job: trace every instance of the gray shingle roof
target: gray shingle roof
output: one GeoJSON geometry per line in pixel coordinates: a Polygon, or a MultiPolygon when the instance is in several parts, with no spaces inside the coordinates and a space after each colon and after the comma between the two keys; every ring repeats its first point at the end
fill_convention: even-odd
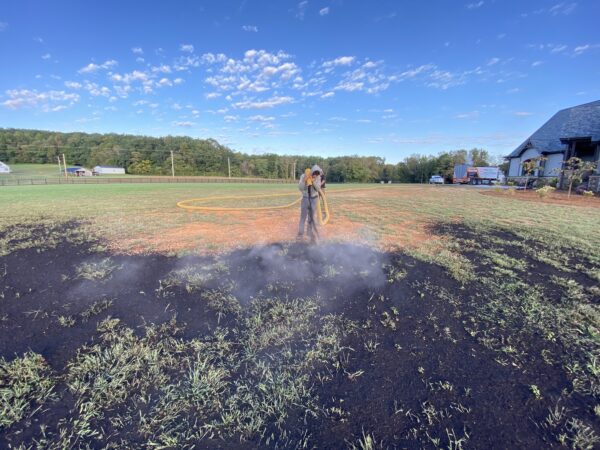
{"type": "Polygon", "coordinates": [[[538,150],[542,153],[551,153],[560,152],[566,150],[566,146],[560,140],[578,137],[591,137],[592,141],[600,141],[600,100],[589,103],[565,109],[558,112],[540,128],[511,153],[508,158],[518,157],[529,144],[538,150]]]}

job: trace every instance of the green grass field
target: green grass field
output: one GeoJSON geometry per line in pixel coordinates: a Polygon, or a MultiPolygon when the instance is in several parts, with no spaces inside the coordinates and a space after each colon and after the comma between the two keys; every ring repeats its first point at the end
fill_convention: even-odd
{"type": "Polygon", "coordinates": [[[53,165],[47,164],[10,164],[11,172],[10,174],[0,174],[0,179],[34,178],[54,178],[62,175],[59,171],[58,164],[53,165]]]}

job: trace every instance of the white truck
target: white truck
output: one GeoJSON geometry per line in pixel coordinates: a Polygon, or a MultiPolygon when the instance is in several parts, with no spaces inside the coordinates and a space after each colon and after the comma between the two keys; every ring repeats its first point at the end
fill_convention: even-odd
{"type": "Polygon", "coordinates": [[[476,167],[465,164],[457,164],[454,168],[453,184],[470,184],[474,185],[483,184],[489,184],[500,181],[502,173],[498,167],[488,166],[490,167],[476,167]]]}

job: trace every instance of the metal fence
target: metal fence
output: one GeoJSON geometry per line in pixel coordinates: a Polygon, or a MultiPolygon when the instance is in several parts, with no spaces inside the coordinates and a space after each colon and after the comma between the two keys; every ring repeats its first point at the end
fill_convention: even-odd
{"type": "Polygon", "coordinates": [[[244,178],[212,177],[193,176],[187,177],[121,177],[117,178],[103,177],[73,177],[65,178],[61,177],[51,178],[25,178],[3,179],[0,176],[0,186],[52,185],[67,184],[73,185],[86,184],[125,184],[148,183],[249,183],[276,184],[290,184],[298,182],[294,180],[278,179],[244,178]]]}

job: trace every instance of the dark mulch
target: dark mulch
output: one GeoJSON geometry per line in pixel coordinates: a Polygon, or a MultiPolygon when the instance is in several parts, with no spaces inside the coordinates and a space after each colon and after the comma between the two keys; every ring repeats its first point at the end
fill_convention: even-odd
{"type": "MultiPolygon", "coordinates": [[[[314,390],[324,408],[334,408],[324,417],[304,419],[303,414],[291,414],[287,425],[292,435],[308,427],[314,447],[338,449],[370,432],[385,448],[430,448],[438,437],[440,446],[449,446],[448,433],[468,437],[465,448],[540,448],[557,444],[541,424],[563,389],[572,388],[563,370],[537,358],[529,360],[526,369],[496,363],[497,353],[485,347],[465,331],[465,323],[476,314],[477,302],[485,301],[475,282],[463,287],[442,268],[399,253],[385,255],[366,248],[347,245],[309,247],[299,244],[286,247],[276,246],[239,250],[218,258],[228,269],[227,279],[234,281],[233,294],[245,305],[250,299],[276,295],[299,298],[317,294],[322,300],[322,314],[337,313],[355,321],[363,328],[345,343],[349,348],[346,371],[332,371],[330,381],[314,380],[314,390]],[[381,324],[384,311],[394,316],[396,331],[381,324]],[[388,282],[389,267],[406,272],[404,278],[388,282]],[[544,395],[539,401],[533,398],[529,386],[536,383],[544,395]],[[379,344],[373,353],[365,347],[369,341],[379,344]],[[437,413],[428,419],[425,411],[431,406],[437,413]],[[443,295],[444,291],[459,300],[458,305],[443,295]],[[362,276],[355,276],[359,268],[365,268],[362,276]]],[[[176,315],[178,322],[185,324],[184,339],[201,336],[218,325],[215,313],[182,288],[175,296],[157,299],[156,290],[169,272],[192,263],[215,263],[214,257],[173,258],[159,255],[141,256],[108,255],[90,251],[92,244],[63,244],[55,248],[18,250],[0,259],[0,290],[5,296],[0,302],[0,356],[10,359],[29,350],[40,353],[59,374],[81,346],[92,344],[97,339],[96,324],[107,316],[118,317],[125,325],[140,330],[144,324],[166,322],[176,315]],[[97,261],[109,256],[122,267],[107,281],[90,281],[76,278],[76,268],[84,262],[97,261]],[[112,306],[87,320],[80,316],[94,302],[110,298],[112,306]],[[57,320],[60,315],[77,318],[73,327],[61,327],[57,320]]],[[[74,404],[64,389],[62,400],[35,415],[32,423],[53,423],[74,404]]],[[[432,231],[459,239],[475,238],[485,243],[486,237],[465,227],[439,226],[432,231]]],[[[0,447],[30,440],[32,433],[14,435],[10,429],[0,431],[0,447]]],[[[560,271],[531,259],[530,277],[548,277],[560,271]]],[[[530,354],[538,354],[549,345],[539,336],[532,335],[527,345],[530,354]]],[[[260,443],[211,442],[216,448],[260,448],[260,443]]],[[[476,252],[465,252],[481,276],[490,271],[476,252]]],[[[589,399],[572,396],[568,407],[574,410],[590,410],[589,399]]],[[[509,241],[520,238],[500,231],[495,236],[509,241]]],[[[208,282],[206,289],[220,288],[219,278],[208,282]]],[[[505,250],[516,257],[527,257],[508,245],[505,250]]],[[[579,281],[589,284],[584,275],[574,275],[579,281]]]]}

